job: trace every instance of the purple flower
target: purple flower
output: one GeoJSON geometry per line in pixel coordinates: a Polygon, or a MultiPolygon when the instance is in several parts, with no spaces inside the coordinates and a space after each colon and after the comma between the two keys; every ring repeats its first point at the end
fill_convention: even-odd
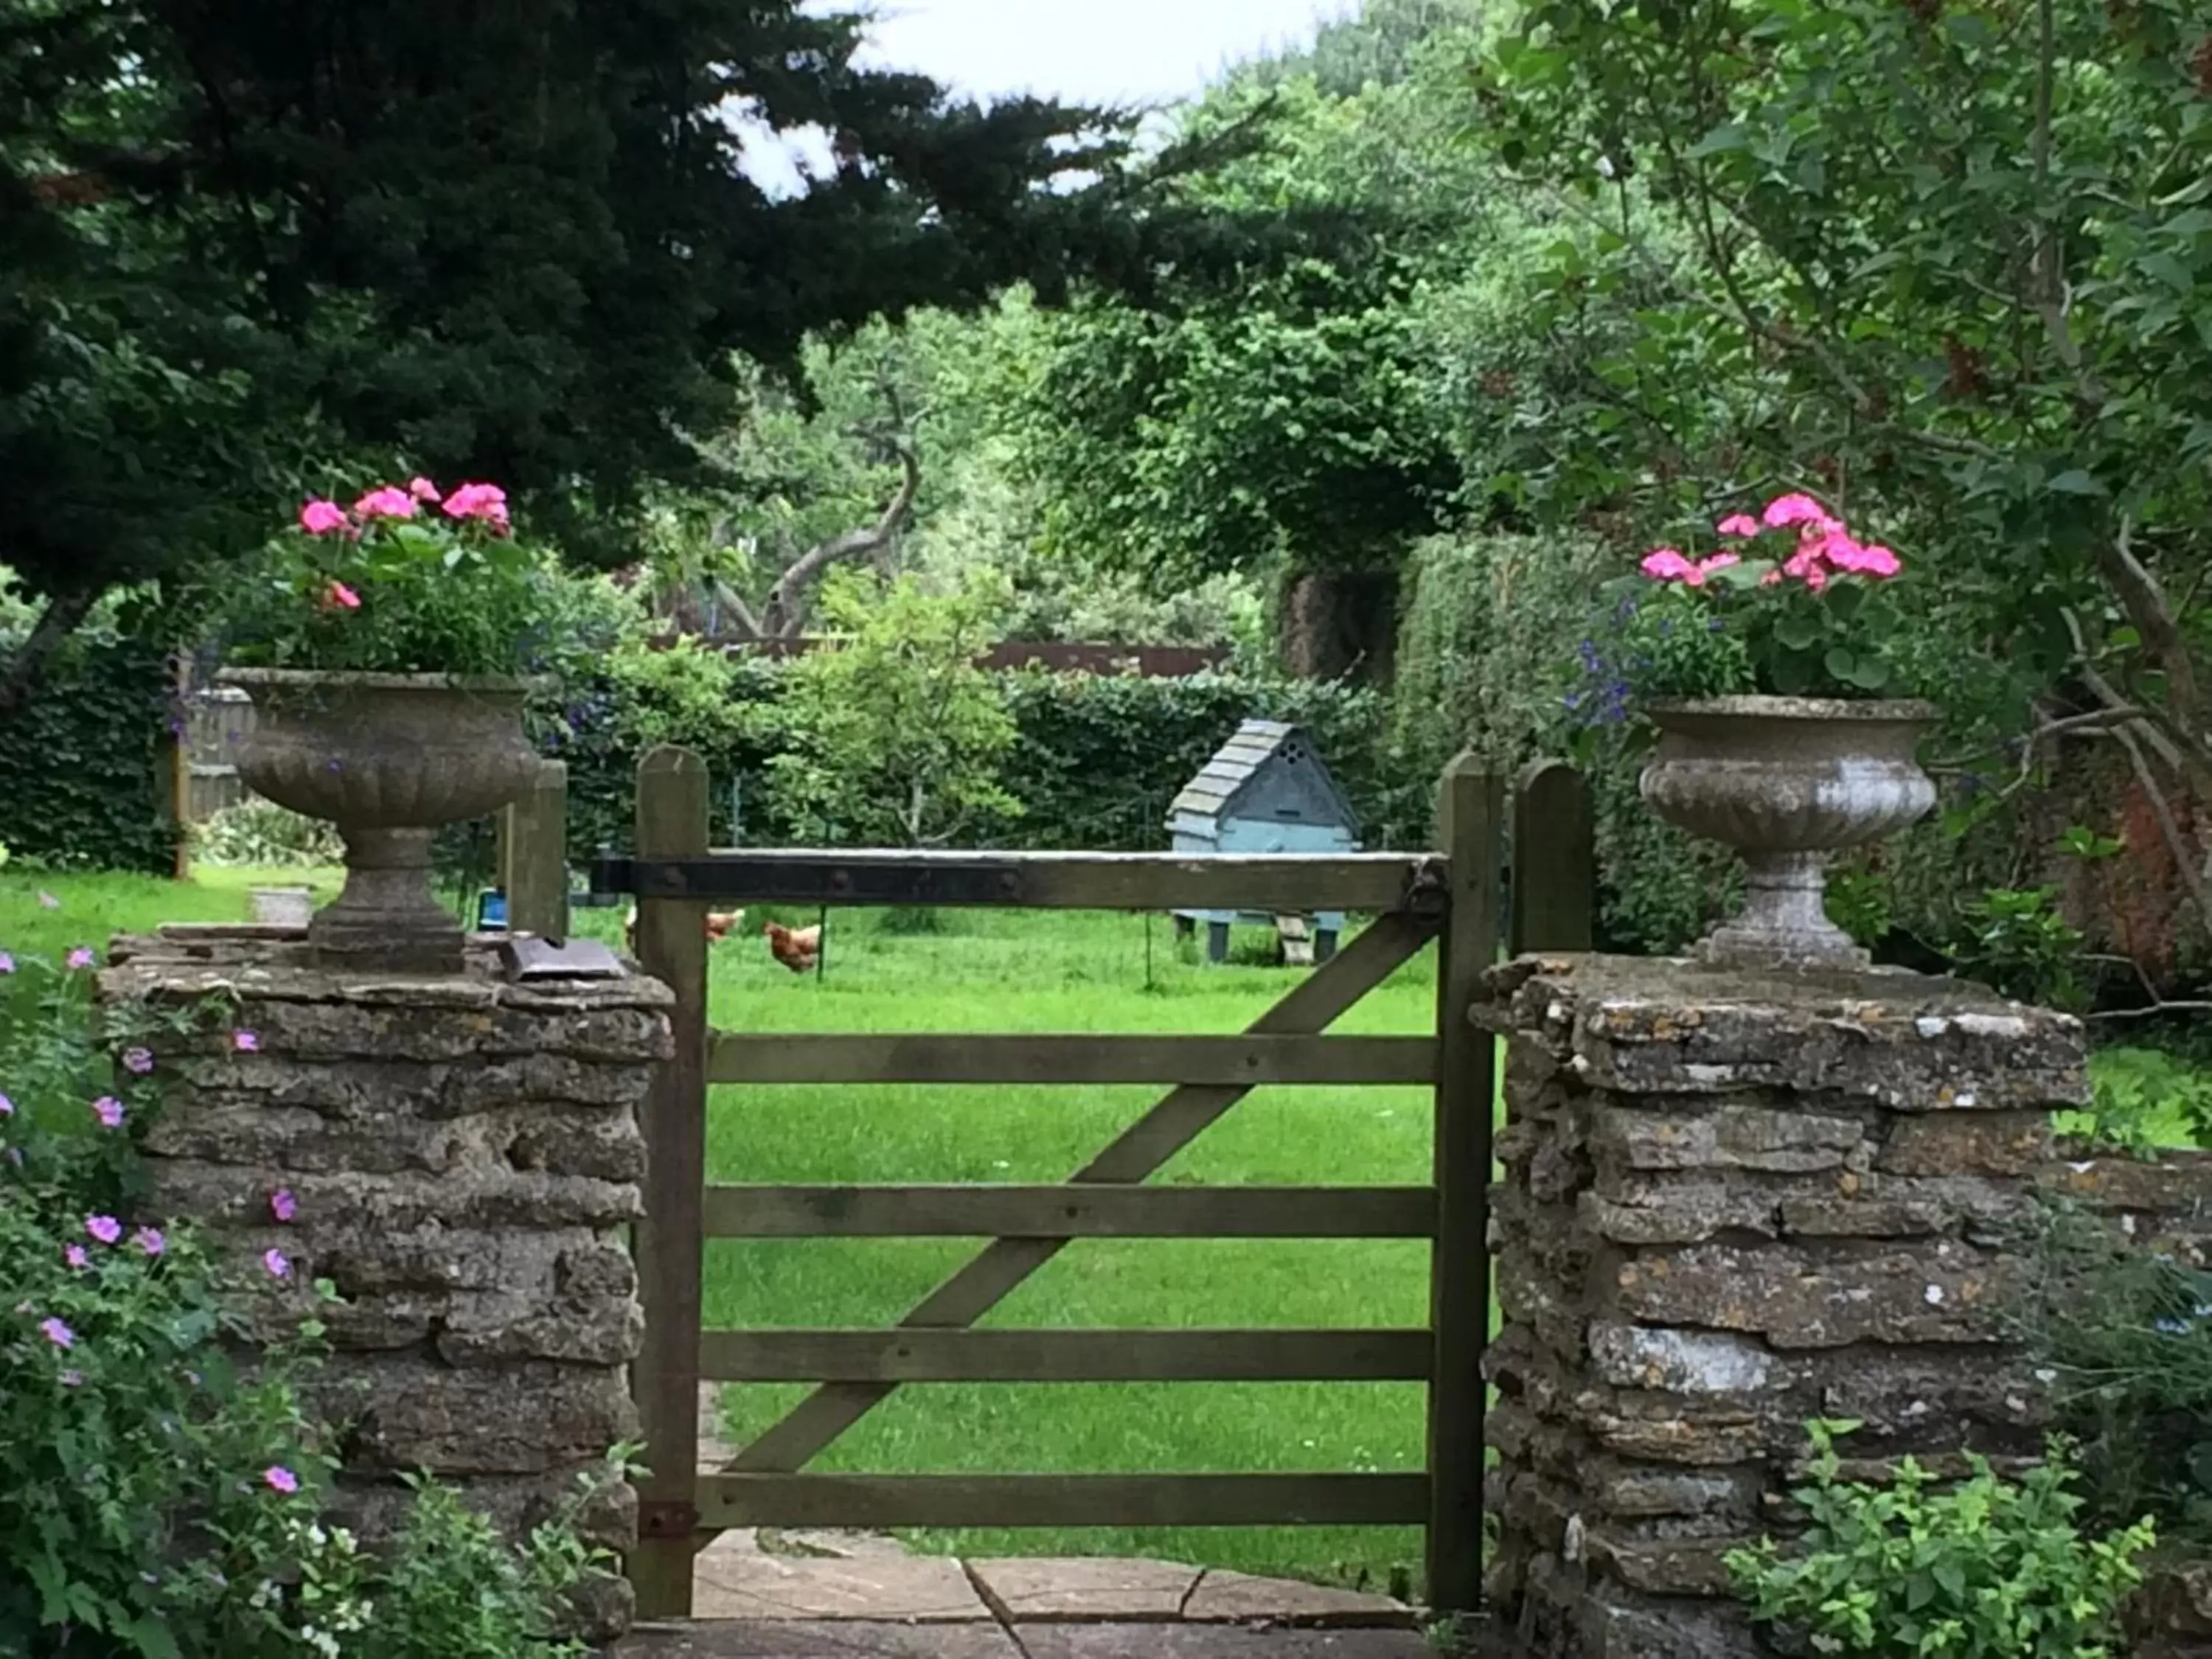
{"type": "Polygon", "coordinates": [[[90,968],[94,964],[95,959],[94,954],[89,947],[80,946],[70,951],[66,958],[66,966],[72,970],[78,970],[90,968]]]}
{"type": "Polygon", "coordinates": [[[272,1466],[264,1471],[263,1478],[267,1486],[274,1491],[289,1495],[298,1492],[299,1482],[295,1474],[283,1466],[272,1466]]]}
{"type": "Polygon", "coordinates": [[[74,1347],[76,1340],[75,1334],[63,1321],[57,1317],[49,1317],[40,1323],[39,1329],[52,1345],[65,1350],[74,1347]]]}
{"type": "Polygon", "coordinates": [[[13,957],[4,951],[0,951],[0,975],[9,975],[15,972],[15,964],[13,957]]]}
{"type": "Polygon", "coordinates": [[[149,1258],[162,1256],[166,1249],[166,1241],[161,1231],[149,1227],[140,1227],[132,1234],[132,1240],[149,1258]]]}
{"type": "Polygon", "coordinates": [[[232,1033],[233,1046],[238,1052],[246,1053],[258,1052],[260,1045],[258,1034],[249,1030],[239,1030],[232,1033]]]}
{"type": "Polygon", "coordinates": [[[0,1118],[13,1115],[15,1109],[12,1100],[3,1093],[0,1093],[0,1118]]]}
{"type": "Polygon", "coordinates": [[[92,1103],[92,1109],[102,1127],[112,1130],[121,1127],[125,1117],[125,1109],[119,1101],[112,1097],[102,1097],[92,1103]]]}
{"type": "Polygon", "coordinates": [[[125,1069],[134,1075],[143,1076],[154,1070],[155,1058],[150,1050],[143,1047],[132,1047],[124,1053],[121,1062],[125,1069]]]}
{"type": "Polygon", "coordinates": [[[264,1268],[273,1278],[283,1279],[289,1275],[291,1269],[290,1261],[281,1250],[272,1248],[264,1252],[262,1261],[264,1268]]]}
{"type": "Polygon", "coordinates": [[[294,1194],[288,1188],[281,1188],[270,1194],[270,1206],[273,1217],[279,1224],[289,1224],[297,1213],[297,1201],[294,1194]]]}
{"type": "Polygon", "coordinates": [[[82,1271],[89,1267],[89,1256],[83,1246],[73,1243],[66,1247],[64,1253],[66,1264],[72,1269],[82,1271]]]}
{"type": "Polygon", "coordinates": [[[74,1369],[65,1369],[59,1375],[59,1381],[64,1387],[74,1389],[82,1386],[83,1380],[82,1373],[74,1369]]]}
{"type": "Polygon", "coordinates": [[[112,1218],[102,1214],[87,1218],[85,1227],[88,1235],[104,1245],[114,1245],[122,1236],[121,1224],[112,1218]]]}

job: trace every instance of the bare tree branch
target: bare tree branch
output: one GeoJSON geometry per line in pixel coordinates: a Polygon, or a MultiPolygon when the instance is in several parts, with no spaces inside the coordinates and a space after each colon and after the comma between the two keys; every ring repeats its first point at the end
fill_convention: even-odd
{"type": "Polygon", "coordinates": [[[777,580],[763,605],[753,633],[757,639],[794,640],[799,636],[807,616],[807,601],[816,583],[834,565],[867,556],[885,545],[896,533],[914,504],[922,480],[919,459],[911,440],[898,436],[890,440],[902,469],[902,482],[891,501],[872,526],[844,532],[815,545],[793,563],[777,580]]]}
{"type": "Polygon", "coordinates": [[[90,612],[99,596],[96,591],[89,590],[52,597],[32,630],[0,670],[0,715],[11,713],[27,701],[48,661],[90,612]]]}

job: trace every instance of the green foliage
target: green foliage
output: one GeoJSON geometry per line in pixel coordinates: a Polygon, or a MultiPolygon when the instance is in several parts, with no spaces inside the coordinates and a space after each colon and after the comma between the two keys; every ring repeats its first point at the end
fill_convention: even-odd
{"type": "MultiPolygon", "coordinates": [[[[20,858],[49,865],[167,872],[173,867],[175,839],[169,736],[173,714],[171,653],[151,607],[135,605],[82,630],[58,651],[36,694],[10,710],[0,709],[0,835],[20,858]]],[[[21,642],[0,629],[0,655],[21,642]]]]}
{"type": "Polygon", "coordinates": [[[2142,1575],[2135,1560],[2154,1542],[2154,1524],[2147,1519],[2105,1537],[2085,1536],[2078,1525],[2083,1500],[2070,1489],[2075,1475],[2061,1445],[2016,1483],[1999,1478],[1979,1455],[1968,1454],[1972,1478],[1944,1490],[1912,1457],[1903,1458],[1887,1486],[1843,1481],[1834,1441],[1858,1425],[1817,1421],[1810,1425],[1812,1484],[1793,1494],[1810,1519],[1800,1551],[1786,1556],[1771,1540],[1729,1554],[1728,1566],[1755,1620],[1808,1634],[1817,1649],[1894,1659],[2106,1659],[2119,1633],[2119,1609],[2142,1575]]]}
{"type": "Polygon", "coordinates": [[[2093,1102],[2088,1111],[2057,1114],[2053,1123],[2059,1132],[2145,1158],[2154,1158],[2166,1147],[2212,1146],[2212,1072],[2160,1050],[2142,1048],[2100,1048],[2092,1062],[2093,1102]]]}
{"type": "Polygon", "coordinates": [[[884,586],[840,573],[823,595],[823,617],[843,636],[835,647],[804,654],[789,671],[782,712],[790,747],[769,762],[770,790],[788,822],[833,824],[848,838],[904,847],[940,846],[987,836],[997,822],[1018,816],[1021,804],[1001,785],[1001,764],[1017,743],[1018,731],[995,684],[975,662],[992,641],[990,617],[1000,596],[979,586],[945,598],[928,594],[910,577],[884,586]]]}
{"type": "Polygon", "coordinates": [[[2081,977],[2083,937],[2057,909],[2057,889],[2047,886],[2027,890],[1992,889],[1964,907],[1971,932],[1955,952],[1961,967],[2015,999],[2078,1012],[2087,1006],[2087,988],[2081,977]]]}
{"type": "Polygon", "coordinates": [[[257,798],[250,798],[214,814],[193,830],[192,849],[195,859],[216,866],[283,867],[330,866],[343,860],[343,844],[334,826],[257,798]]]}
{"type": "Polygon", "coordinates": [[[2062,1205],[2049,1207],[2035,1256],[2040,1274],[2020,1324],[2048,1389],[2057,1419],[2082,1443],[2081,1460],[2092,1517],[2105,1526],[2147,1513],[2154,1517],[2162,1534],[2199,1551],[2212,1544],[2212,1273],[2118,1232],[2106,1218],[2062,1205]]]}

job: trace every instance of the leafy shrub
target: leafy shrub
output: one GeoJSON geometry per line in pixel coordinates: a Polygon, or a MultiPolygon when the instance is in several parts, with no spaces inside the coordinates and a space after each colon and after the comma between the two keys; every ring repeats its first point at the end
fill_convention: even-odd
{"type": "MultiPolygon", "coordinates": [[[[546,1643],[565,1600],[595,1560],[563,1515],[514,1551],[447,1491],[421,1481],[404,1535],[386,1560],[372,1559],[319,1515],[333,1465],[298,1391],[321,1330],[311,1320],[290,1348],[253,1343],[246,1320],[255,1287],[220,1267],[189,1226],[163,1230],[124,1224],[145,1184],[134,1143],[159,1109],[156,1087],[167,1056],[198,1042],[219,1006],[159,1018],[144,1010],[112,1011],[94,1026],[89,950],[60,967],[0,951],[0,1650],[14,1659],[505,1659],[581,1651],[546,1643]],[[262,1348],[249,1373],[229,1357],[246,1344],[262,1348]]],[[[289,1277],[290,1263],[271,1251],[249,1275],[289,1277]]]]}
{"type": "Polygon", "coordinates": [[[2116,1233],[2104,1218],[2055,1206],[2048,1212],[2036,1257],[2041,1277],[2024,1324],[2060,1422],[2079,1439],[2092,1516],[2106,1525],[2136,1513],[2154,1516],[2162,1532],[2201,1548],[2212,1546],[2212,1273],[2116,1233]]]}
{"type": "Polygon", "coordinates": [[[214,814],[197,828],[194,836],[195,856],[209,864],[222,866],[309,867],[335,865],[343,859],[343,844],[334,826],[264,800],[252,798],[214,814]]]}
{"type": "Polygon", "coordinates": [[[1984,1458],[1969,1454],[1972,1478],[1945,1488],[1909,1456],[1887,1486],[1842,1481],[1834,1439],[1856,1425],[1812,1423],[1812,1485],[1793,1494],[1811,1519],[1800,1551],[1787,1555],[1771,1541],[1729,1554],[1728,1567],[1754,1620],[1808,1633],[1817,1650],[1872,1655],[1880,1659],[2104,1659],[2118,1631],[2119,1609],[2142,1576],[2135,1560],[2154,1542],[2154,1525],[2146,1518],[2106,1537],[2085,1537],[2077,1524],[2083,1500],[2070,1490],[2074,1474],[2060,1447],[2017,1483],[1999,1478],[1984,1458]]]}
{"type": "MultiPolygon", "coordinates": [[[[20,856],[51,866],[119,869],[167,873],[173,867],[177,835],[169,744],[173,712],[172,656],[161,616],[143,603],[106,610],[59,648],[27,701],[0,718],[0,835],[20,856]]],[[[0,660],[10,655],[22,639],[0,624],[0,660]]]]}

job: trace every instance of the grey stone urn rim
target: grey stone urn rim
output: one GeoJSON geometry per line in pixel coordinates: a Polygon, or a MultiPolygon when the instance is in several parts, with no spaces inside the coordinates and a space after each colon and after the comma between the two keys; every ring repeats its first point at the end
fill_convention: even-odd
{"type": "Polygon", "coordinates": [[[363,671],[330,671],[225,666],[215,675],[215,684],[250,690],[256,689],[354,689],[372,690],[424,689],[485,693],[550,690],[559,684],[556,677],[539,675],[465,675],[434,672],[405,673],[363,671]]]}
{"type": "Polygon", "coordinates": [[[1653,715],[1680,714],[1756,717],[1763,719],[1893,723],[1903,721],[1936,721],[1943,712],[1938,704],[1922,699],[1890,700],[1796,697],[1747,694],[1705,698],[1656,700],[1647,706],[1653,715]]]}

